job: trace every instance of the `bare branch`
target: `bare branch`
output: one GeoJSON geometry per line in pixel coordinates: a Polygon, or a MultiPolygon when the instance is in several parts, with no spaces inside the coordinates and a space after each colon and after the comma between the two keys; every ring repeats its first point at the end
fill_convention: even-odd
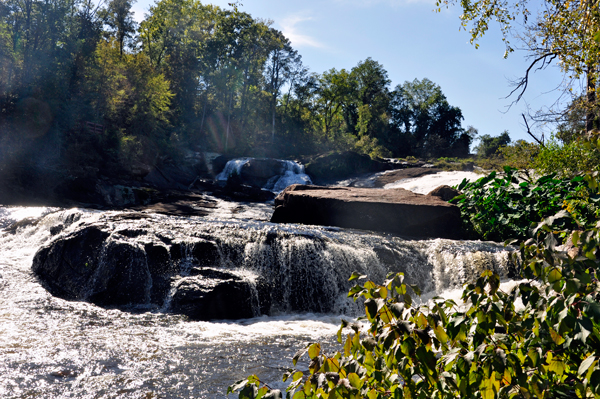
{"type": "Polygon", "coordinates": [[[541,139],[534,135],[531,131],[529,125],[525,116],[525,114],[522,114],[522,117],[524,121],[527,131],[527,132],[536,142],[542,146],[544,145],[544,139],[543,134],[541,139]]]}
{"type": "Polygon", "coordinates": [[[511,97],[514,93],[520,89],[520,93],[518,95],[516,100],[512,104],[519,102],[527,88],[529,81],[529,76],[531,72],[537,64],[541,62],[541,65],[536,68],[536,70],[541,70],[547,67],[552,61],[558,57],[558,54],[554,53],[547,53],[535,59],[529,66],[526,71],[525,76],[518,81],[515,88],[505,98],[511,97]]]}

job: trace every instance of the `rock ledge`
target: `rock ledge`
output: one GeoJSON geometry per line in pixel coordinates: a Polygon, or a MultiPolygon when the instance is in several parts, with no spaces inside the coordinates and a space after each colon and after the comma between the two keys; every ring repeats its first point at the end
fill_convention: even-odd
{"type": "Polygon", "coordinates": [[[275,201],[276,209],[270,221],[276,223],[294,223],[333,226],[386,232],[408,237],[421,238],[443,238],[462,239],[460,212],[457,207],[435,196],[417,194],[400,188],[387,190],[349,187],[337,188],[302,185],[292,185],[279,194],[275,201]]]}

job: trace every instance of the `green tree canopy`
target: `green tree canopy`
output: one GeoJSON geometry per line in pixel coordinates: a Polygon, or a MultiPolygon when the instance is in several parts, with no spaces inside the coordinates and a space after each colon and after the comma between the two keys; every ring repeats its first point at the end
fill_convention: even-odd
{"type": "MultiPolygon", "coordinates": [[[[426,78],[422,80],[407,81],[403,85],[398,85],[392,93],[392,122],[398,134],[404,138],[404,142],[410,146],[412,152],[421,156],[466,155],[472,138],[460,125],[463,118],[461,110],[457,107],[450,105],[438,85],[426,78]]],[[[395,151],[401,152],[401,148],[395,151]]]]}
{"type": "Polygon", "coordinates": [[[135,0],[111,0],[108,4],[106,8],[101,11],[100,15],[103,20],[111,30],[119,45],[120,54],[122,54],[126,43],[128,39],[131,39],[136,31],[136,24],[133,18],[133,14],[131,8],[135,0]]]}
{"type": "Polygon", "coordinates": [[[511,141],[508,131],[504,131],[501,135],[493,137],[489,135],[483,135],[479,137],[480,142],[478,146],[475,147],[476,154],[482,157],[488,157],[496,155],[501,147],[508,145],[511,141]]]}

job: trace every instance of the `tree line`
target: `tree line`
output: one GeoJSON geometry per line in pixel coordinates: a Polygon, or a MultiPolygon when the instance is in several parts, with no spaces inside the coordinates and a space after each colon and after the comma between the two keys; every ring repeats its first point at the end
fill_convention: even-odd
{"type": "Polygon", "coordinates": [[[98,4],[91,0],[6,0],[0,4],[0,156],[4,164],[19,165],[32,159],[45,167],[75,167],[88,173],[130,170],[137,164],[151,165],[185,148],[209,150],[235,155],[276,156],[280,157],[306,155],[332,150],[354,150],[374,156],[463,156],[468,154],[474,131],[462,129],[462,112],[458,107],[450,105],[439,86],[427,79],[408,81],[393,88],[387,72],[381,64],[369,57],[350,69],[332,69],[320,74],[311,72],[287,38],[268,21],[257,19],[235,8],[229,10],[191,0],[159,0],[151,7],[141,23],[133,21],[132,0],[114,0],[98,4]]]}

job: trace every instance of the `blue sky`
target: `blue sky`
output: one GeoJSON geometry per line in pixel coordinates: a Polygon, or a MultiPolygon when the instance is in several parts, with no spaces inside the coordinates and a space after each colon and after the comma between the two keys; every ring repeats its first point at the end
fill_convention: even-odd
{"type": "MultiPolygon", "coordinates": [[[[456,7],[435,12],[435,0],[242,0],[240,10],[247,12],[255,18],[273,21],[273,26],[283,32],[302,56],[304,64],[314,72],[321,73],[329,69],[351,69],[359,62],[369,57],[381,63],[387,71],[393,87],[406,81],[427,78],[439,85],[451,104],[460,107],[464,116],[463,127],[473,125],[481,134],[498,135],[507,129],[513,140],[522,139],[531,141],[522,122],[521,113],[526,113],[528,107],[534,110],[553,103],[559,95],[554,89],[560,84],[562,75],[556,67],[535,73],[523,101],[506,110],[514,98],[505,98],[511,91],[510,81],[522,76],[527,67],[526,52],[516,51],[504,59],[504,45],[498,28],[494,26],[481,41],[479,50],[469,43],[469,33],[460,29],[459,11],[456,7]]],[[[133,7],[137,20],[141,20],[155,0],[139,0],[133,7]]],[[[226,8],[231,0],[215,0],[210,3],[226,8]]]]}

